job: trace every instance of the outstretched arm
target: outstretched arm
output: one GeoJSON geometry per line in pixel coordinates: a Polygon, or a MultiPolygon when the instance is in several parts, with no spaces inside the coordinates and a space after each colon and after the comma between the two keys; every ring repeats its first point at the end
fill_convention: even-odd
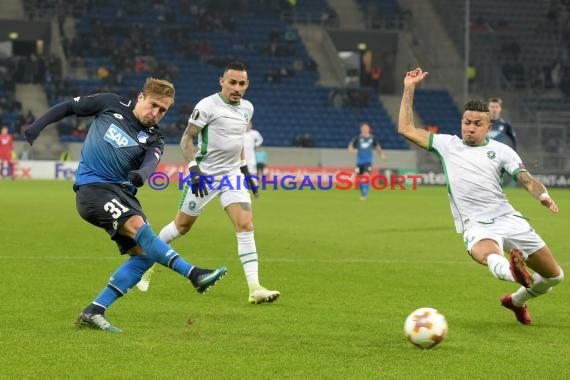
{"type": "Polygon", "coordinates": [[[524,171],[519,173],[516,177],[517,182],[526,188],[529,193],[535,198],[539,200],[542,205],[550,209],[554,213],[558,213],[558,207],[554,201],[550,196],[547,191],[547,190],[543,184],[535,179],[528,172],[524,171]]]}
{"type": "Polygon", "coordinates": [[[43,115],[37,119],[24,131],[24,135],[27,142],[32,145],[39,135],[42,130],[49,125],[62,119],[67,116],[72,115],[74,112],[72,104],[72,101],[64,101],[64,102],[57,104],[52,107],[43,115]]]}
{"type": "Polygon", "coordinates": [[[406,73],[404,81],[404,92],[402,98],[399,114],[398,133],[415,144],[423,148],[427,148],[429,141],[429,133],[425,130],[416,128],[413,119],[413,99],[416,86],[428,75],[428,72],[423,72],[419,67],[414,70],[406,73]]]}

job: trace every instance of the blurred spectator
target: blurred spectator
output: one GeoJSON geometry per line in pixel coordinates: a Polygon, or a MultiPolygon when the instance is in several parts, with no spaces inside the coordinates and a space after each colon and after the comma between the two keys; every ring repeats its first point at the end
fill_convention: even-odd
{"type": "Polygon", "coordinates": [[[137,56],[135,59],[134,71],[138,74],[143,72],[145,70],[145,66],[141,58],[137,56]]]}
{"type": "Polygon", "coordinates": [[[346,107],[356,107],[360,108],[367,107],[370,101],[370,91],[366,89],[356,88],[338,88],[330,91],[328,95],[328,101],[330,105],[338,109],[346,107]]]}
{"type": "Polygon", "coordinates": [[[302,147],[303,143],[303,136],[298,134],[293,136],[292,145],[295,147],[302,147]]]}
{"type": "Polygon", "coordinates": [[[35,117],[31,110],[28,110],[28,112],[19,126],[18,130],[18,134],[21,135],[25,129],[35,121],[35,117]]]}
{"type": "Polygon", "coordinates": [[[306,133],[295,135],[295,136],[293,140],[293,145],[296,147],[314,147],[315,145],[314,141],[310,133],[308,132],[304,132],[306,133]]]}

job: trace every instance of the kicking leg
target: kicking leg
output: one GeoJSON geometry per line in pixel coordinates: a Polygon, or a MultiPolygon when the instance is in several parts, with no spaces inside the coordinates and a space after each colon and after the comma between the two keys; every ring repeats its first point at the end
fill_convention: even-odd
{"type": "MultiPolygon", "coordinates": [[[[174,220],[163,228],[159,234],[159,238],[163,241],[168,244],[177,238],[185,234],[189,231],[196,220],[198,216],[190,216],[180,211],[179,210],[174,220]]],[[[137,288],[141,291],[144,292],[148,291],[152,275],[154,272],[154,266],[151,266],[143,275],[141,279],[137,284],[137,288]]]]}
{"type": "Polygon", "coordinates": [[[529,256],[526,261],[527,265],[536,272],[532,276],[534,281],[533,285],[527,288],[523,286],[513,293],[505,295],[501,298],[502,305],[512,310],[519,321],[524,324],[531,324],[531,318],[526,303],[530,299],[540,296],[549,292],[564,279],[564,272],[558,264],[552,254],[548,246],[545,246],[529,256]]]}

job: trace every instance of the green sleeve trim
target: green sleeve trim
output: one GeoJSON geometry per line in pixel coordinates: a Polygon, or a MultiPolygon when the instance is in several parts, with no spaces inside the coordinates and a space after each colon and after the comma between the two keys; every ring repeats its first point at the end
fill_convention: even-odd
{"type": "Polygon", "coordinates": [[[522,168],[517,168],[516,171],[515,169],[511,175],[515,180],[516,182],[516,177],[519,173],[528,171],[522,168]]]}
{"type": "Polygon", "coordinates": [[[427,150],[433,152],[434,150],[433,146],[433,142],[434,134],[430,132],[429,135],[428,139],[428,143],[427,150]]]}

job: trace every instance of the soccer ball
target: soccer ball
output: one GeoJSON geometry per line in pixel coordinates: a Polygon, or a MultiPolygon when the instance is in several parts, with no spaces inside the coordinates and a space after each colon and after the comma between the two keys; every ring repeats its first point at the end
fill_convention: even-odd
{"type": "Polygon", "coordinates": [[[410,313],[405,322],[404,328],[405,336],[411,343],[420,348],[425,349],[431,348],[442,342],[448,330],[448,326],[446,318],[437,309],[426,307],[424,308],[420,308],[410,313]]]}

